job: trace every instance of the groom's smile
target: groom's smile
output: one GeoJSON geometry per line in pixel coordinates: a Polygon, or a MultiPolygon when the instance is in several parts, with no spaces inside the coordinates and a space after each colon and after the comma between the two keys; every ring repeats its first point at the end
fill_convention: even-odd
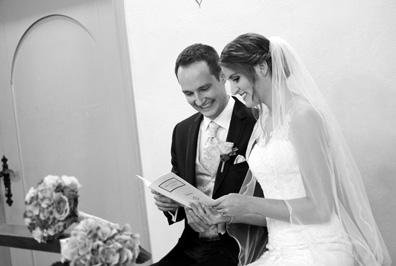
{"type": "Polygon", "coordinates": [[[228,102],[229,97],[226,92],[225,87],[225,79],[222,77],[216,78],[210,71],[209,67],[205,61],[198,61],[188,66],[179,68],[177,77],[183,92],[189,104],[196,110],[201,113],[206,117],[213,119],[217,117],[224,109],[228,102]]]}

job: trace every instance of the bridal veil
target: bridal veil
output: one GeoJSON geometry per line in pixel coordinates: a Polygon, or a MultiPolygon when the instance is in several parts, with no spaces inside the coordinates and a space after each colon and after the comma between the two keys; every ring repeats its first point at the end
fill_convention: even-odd
{"type": "MultiPolygon", "coordinates": [[[[314,207],[308,211],[298,206],[299,201],[291,200],[284,200],[290,212],[290,223],[294,225],[305,225],[327,223],[333,216],[340,220],[346,236],[352,244],[355,265],[369,266],[374,265],[391,265],[390,257],[372,213],[360,172],[333,116],[318,88],[293,48],[285,41],[278,37],[270,37],[270,54],[262,56],[271,58],[272,68],[272,112],[266,121],[272,123],[272,129],[281,128],[291,118],[289,137],[294,145],[306,195],[312,202],[314,207]],[[314,110],[314,115],[309,119],[298,119],[298,114],[307,110],[314,110]]],[[[244,265],[254,261],[266,249],[262,247],[262,230],[254,226],[235,224],[230,224],[227,231],[238,240],[241,249],[240,256],[240,263],[244,265]]],[[[255,180],[249,172],[241,189],[242,194],[251,195],[254,190],[255,180]]],[[[265,107],[260,110],[261,114],[259,120],[264,124],[264,116],[269,115],[265,107]]],[[[261,130],[259,125],[252,134],[251,145],[254,141],[256,133],[261,130]]],[[[312,247],[313,250],[320,247],[312,247]]]]}

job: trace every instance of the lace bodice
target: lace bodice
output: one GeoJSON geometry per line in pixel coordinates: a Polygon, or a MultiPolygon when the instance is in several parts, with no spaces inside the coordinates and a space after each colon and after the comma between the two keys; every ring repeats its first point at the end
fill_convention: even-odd
{"type": "MultiPolygon", "coordinates": [[[[270,138],[261,137],[253,149],[249,159],[249,165],[252,172],[262,187],[265,197],[273,199],[286,200],[301,198],[305,197],[306,195],[297,159],[296,152],[289,137],[290,117],[287,117],[287,121],[282,127],[275,130],[270,138]]],[[[266,247],[270,250],[286,246],[297,246],[331,242],[345,242],[343,235],[343,231],[336,215],[335,214],[328,223],[315,225],[294,225],[288,222],[267,218],[267,225],[269,233],[269,243],[266,247]]]]}
{"type": "Polygon", "coordinates": [[[306,195],[300,174],[295,151],[289,139],[289,128],[290,118],[288,118],[287,122],[282,128],[275,130],[269,139],[263,136],[259,140],[256,146],[253,150],[249,160],[249,164],[253,174],[263,186],[263,190],[266,197],[276,199],[291,199],[303,197],[306,195]],[[283,192],[281,191],[287,191],[287,195],[283,192]]]}

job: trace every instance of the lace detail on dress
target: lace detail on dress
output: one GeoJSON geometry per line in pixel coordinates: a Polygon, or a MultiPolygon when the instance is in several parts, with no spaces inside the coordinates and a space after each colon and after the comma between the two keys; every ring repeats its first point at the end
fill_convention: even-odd
{"type": "Polygon", "coordinates": [[[267,197],[278,199],[291,199],[305,196],[305,191],[302,182],[294,149],[289,138],[290,116],[286,116],[286,123],[279,128],[274,130],[271,135],[270,139],[262,138],[258,140],[257,148],[253,149],[249,163],[251,169],[254,176],[257,178],[260,183],[265,183],[264,192],[267,197]],[[287,191],[287,195],[281,192],[283,191],[287,191]]]}
{"type": "Polygon", "coordinates": [[[277,130],[275,130],[271,133],[271,137],[275,139],[281,139],[285,140],[289,138],[289,133],[290,123],[291,119],[289,113],[285,118],[286,120],[284,124],[277,130]]]}
{"type": "MultiPolygon", "coordinates": [[[[306,194],[298,163],[295,149],[289,138],[290,124],[290,116],[288,115],[284,124],[279,128],[274,130],[270,138],[271,139],[261,138],[253,149],[249,158],[249,165],[253,174],[260,184],[266,198],[285,200],[289,200],[306,197],[306,194]]],[[[252,265],[280,265],[284,266],[293,265],[320,265],[315,263],[316,258],[311,257],[312,248],[322,247],[331,249],[335,245],[341,245],[343,249],[348,250],[349,244],[344,235],[342,227],[336,214],[334,214],[330,222],[325,224],[311,225],[294,225],[288,222],[267,218],[267,226],[269,234],[269,239],[267,247],[268,251],[262,257],[252,265]],[[297,258],[301,264],[289,264],[287,261],[292,258],[297,258]],[[279,264],[275,263],[277,260],[279,264]]]]}

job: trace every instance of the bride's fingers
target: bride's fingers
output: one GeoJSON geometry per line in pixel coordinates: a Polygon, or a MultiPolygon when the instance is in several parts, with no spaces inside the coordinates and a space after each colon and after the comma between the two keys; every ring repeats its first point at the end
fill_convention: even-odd
{"type": "Polygon", "coordinates": [[[208,204],[209,207],[214,208],[219,208],[219,205],[221,205],[223,201],[223,197],[216,199],[212,202],[208,204]]]}
{"type": "Polygon", "coordinates": [[[212,210],[218,214],[219,214],[221,215],[226,213],[226,210],[224,206],[220,205],[219,205],[216,207],[212,208],[212,210]]]}

